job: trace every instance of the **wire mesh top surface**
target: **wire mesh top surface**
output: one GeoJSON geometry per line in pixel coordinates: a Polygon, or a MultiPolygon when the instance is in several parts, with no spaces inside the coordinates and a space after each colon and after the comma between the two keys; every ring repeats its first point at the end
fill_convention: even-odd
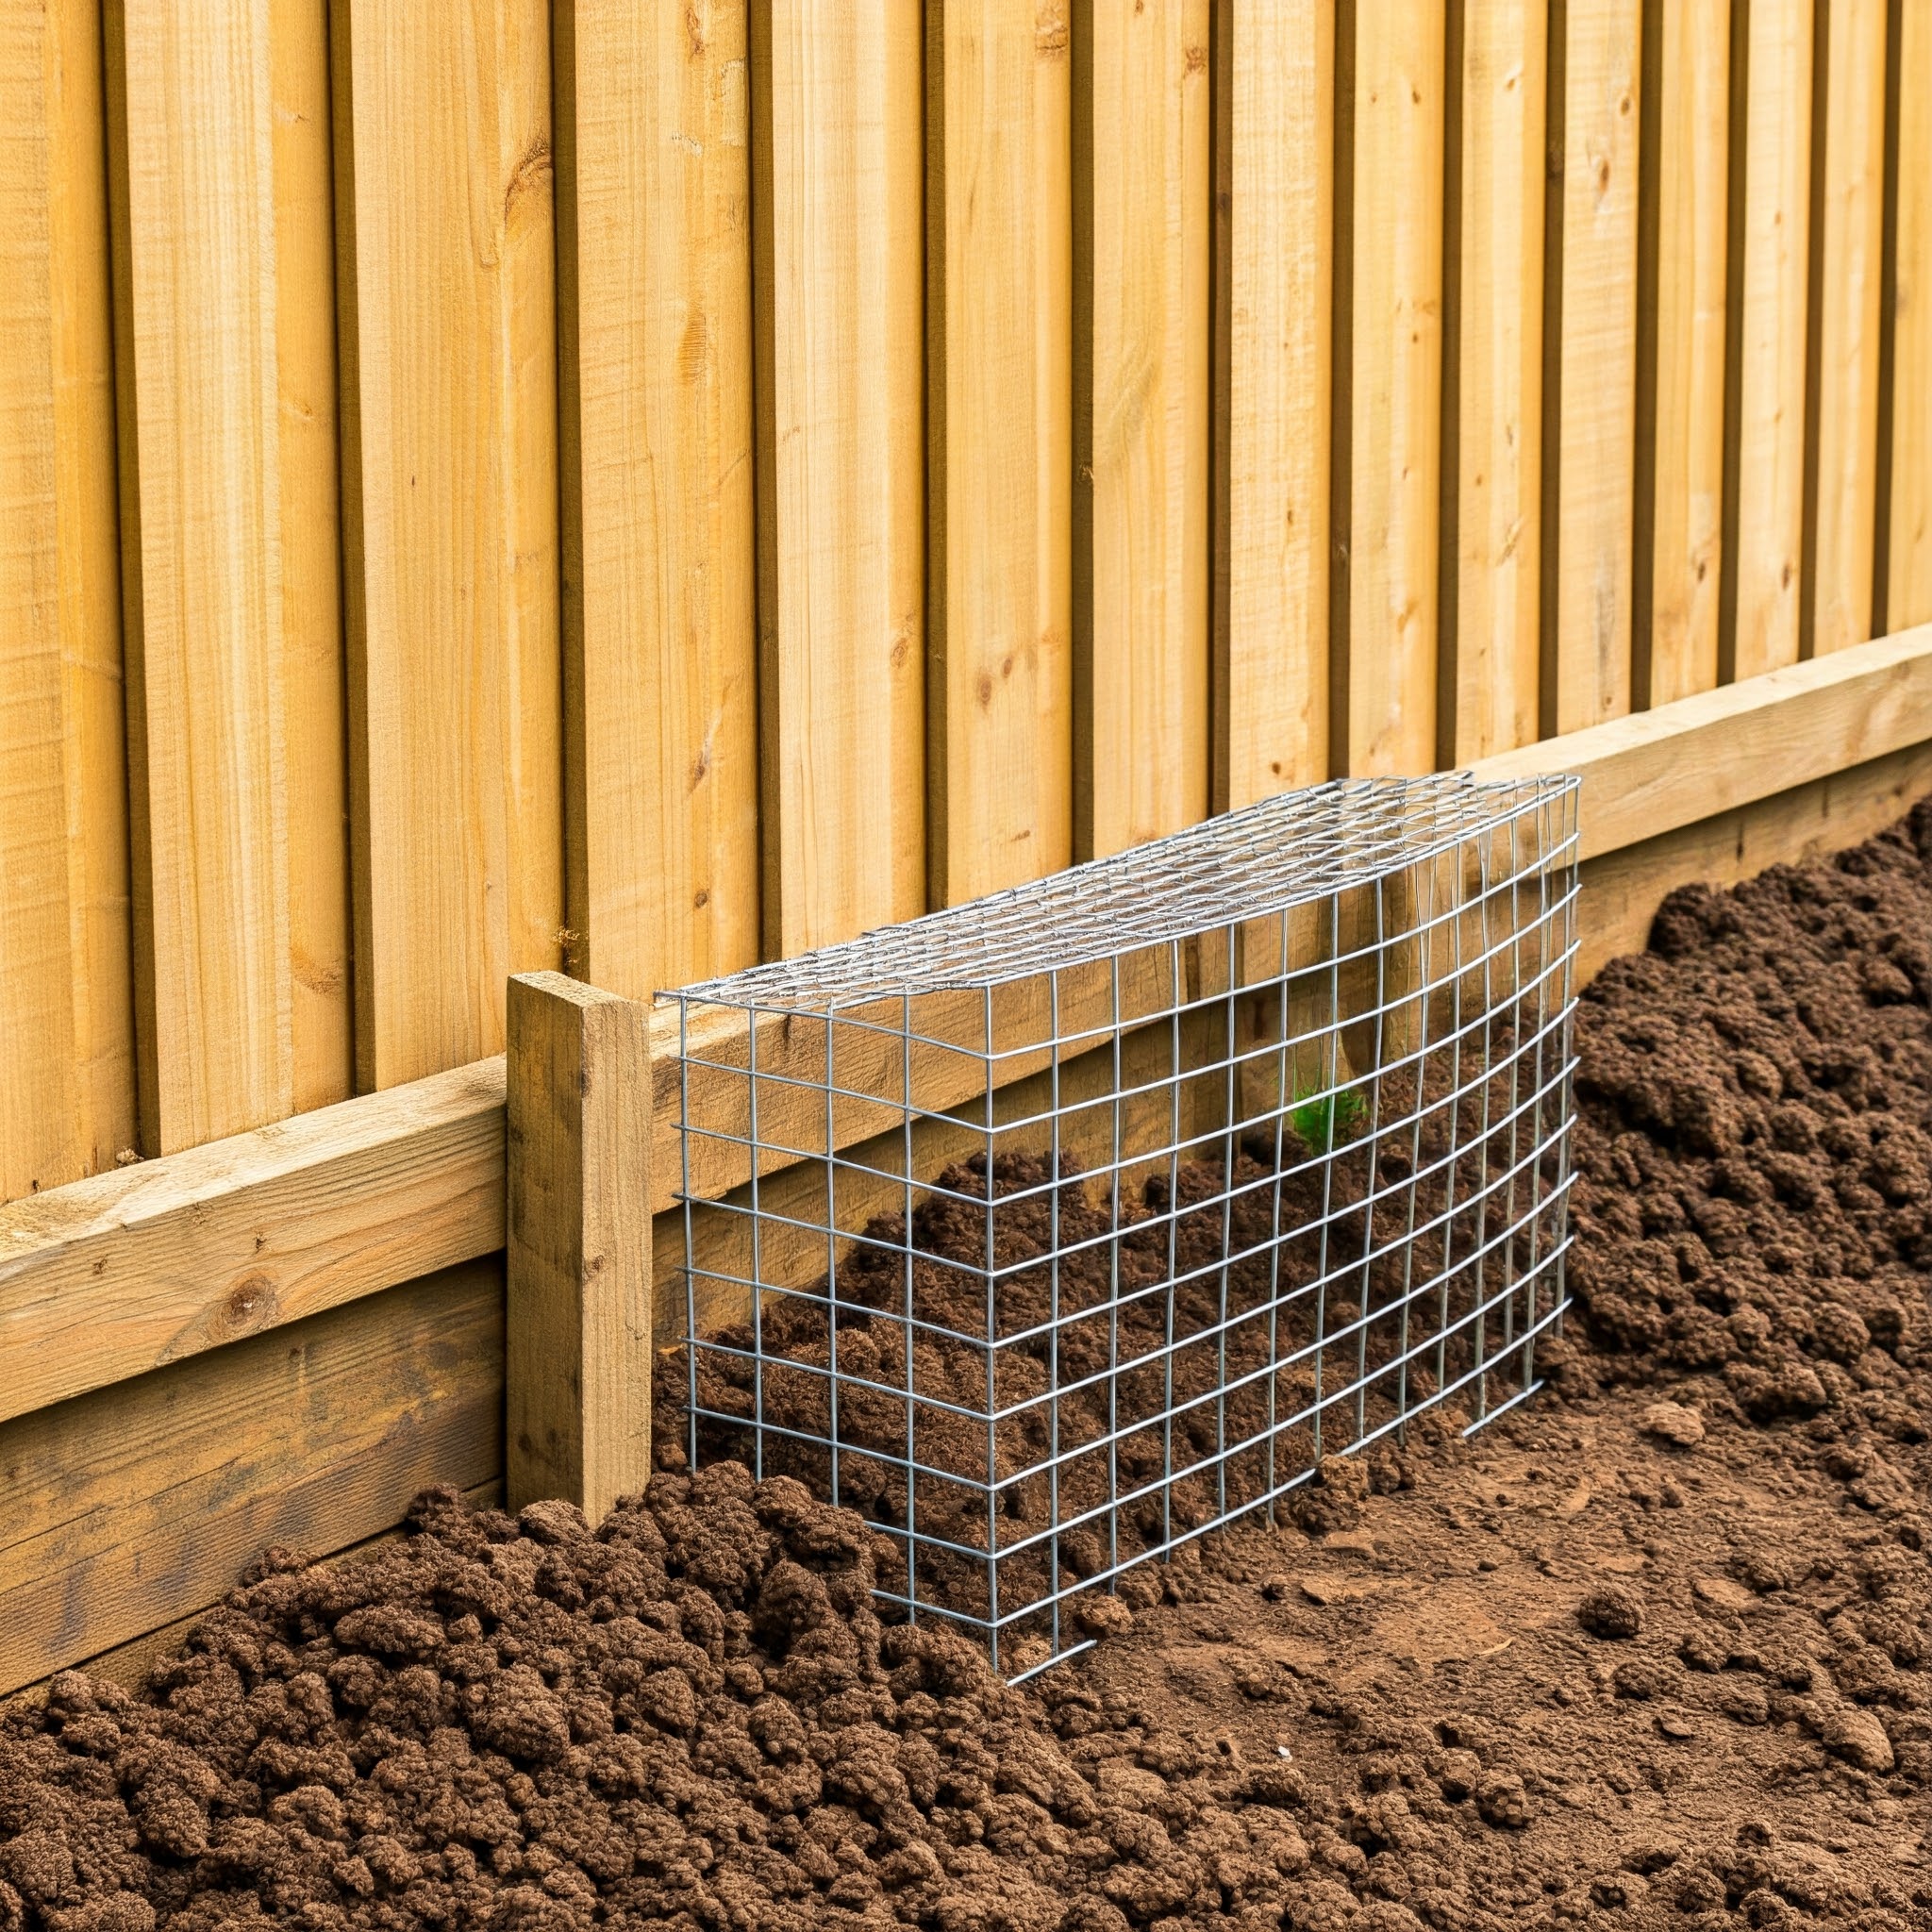
{"type": "Polygon", "coordinates": [[[1106,959],[1125,948],[1168,943],[1214,927],[1327,898],[1560,805],[1565,816],[1554,838],[1541,834],[1526,858],[1548,862],[1573,835],[1576,778],[1564,774],[1479,783],[1467,772],[1416,777],[1342,780],[1270,798],[1141,846],[830,947],[686,987],[667,995],[688,1008],[710,1006],[819,1013],[870,1001],[978,987],[1106,959]]]}

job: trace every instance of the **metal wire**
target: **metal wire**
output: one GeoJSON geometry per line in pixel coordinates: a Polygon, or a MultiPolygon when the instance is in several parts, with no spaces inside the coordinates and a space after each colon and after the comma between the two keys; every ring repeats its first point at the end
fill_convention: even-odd
{"type": "Polygon", "coordinates": [[[883,1541],[879,1595],[898,1615],[943,1617],[977,1634],[1015,1678],[1085,1647],[1091,1598],[1190,1540],[1329,1477],[1325,1457],[1380,1454],[1431,1406],[1473,1430],[1536,1390],[1535,1342],[1561,1320],[1570,1157],[1577,785],[1564,776],[1485,784],[1453,775],[1333,784],[1283,796],[995,897],[678,992],[690,1459],[740,1456],[761,1476],[792,1475],[865,1515],[883,1541]]]}

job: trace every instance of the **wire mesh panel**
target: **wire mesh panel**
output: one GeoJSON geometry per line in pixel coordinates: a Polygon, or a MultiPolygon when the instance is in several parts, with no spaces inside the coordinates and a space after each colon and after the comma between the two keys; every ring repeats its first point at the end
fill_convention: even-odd
{"type": "Polygon", "coordinates": [[[1536,1343],[1563,1309],[1576,859],[1576,781],[1560,777],[1486,785],[1454,775],[1341,783],[1286,795],[1001,895],[678,992],[691,1461],[735,1456],[862,1511],[891,1543],[881,1591],[903,1614],[945,1616],[977,1631],[1015,1676],[1078,1648],[1093,1604],[1126,1570],[1310,1481],[1324,1457],[1363,1449],[1431,1404],[1453,1402],[1474,1428],[1536,1388],[1536,1343]]]}

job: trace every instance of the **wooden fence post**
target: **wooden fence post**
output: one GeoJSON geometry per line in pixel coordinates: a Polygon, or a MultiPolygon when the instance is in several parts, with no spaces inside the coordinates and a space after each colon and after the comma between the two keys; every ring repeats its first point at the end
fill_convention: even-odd
{"type": "Polygon", "coordinates": [[[594,1524],[620,1494],[642,1488],[649,1474],[652,1345],[649,1008],[548,971],[510,978],[508,1004],[508,1158],[507,1486],[510,1507],[558,1496],[578,1504],[594,1524]]]}

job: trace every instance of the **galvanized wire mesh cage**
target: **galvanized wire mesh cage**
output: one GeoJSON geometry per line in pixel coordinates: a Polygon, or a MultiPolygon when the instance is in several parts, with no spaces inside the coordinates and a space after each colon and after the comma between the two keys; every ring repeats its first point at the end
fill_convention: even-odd
{"type": "Polygon", "coordinates": [[[1023,1675],[1078,1647],[1094,1600],[1128,1570],[1308,1482],[1325,1457],[1365,1449],[1431,1404],[1454,1404],[1473,1429],[1536,1388],[1536,1343],[1563,1309],[1577,819],[1574,779],[1482,784],[1456,775],[1342,782],[1283,796],[998,896],[679,992],[689,1457],[742,1457],[758,1474],[790,1474],[867,1516],[887,1539],[880,1593],[903,1614],[947,1617],[980,1633],[1008,1674],[1023,1675]]]}

